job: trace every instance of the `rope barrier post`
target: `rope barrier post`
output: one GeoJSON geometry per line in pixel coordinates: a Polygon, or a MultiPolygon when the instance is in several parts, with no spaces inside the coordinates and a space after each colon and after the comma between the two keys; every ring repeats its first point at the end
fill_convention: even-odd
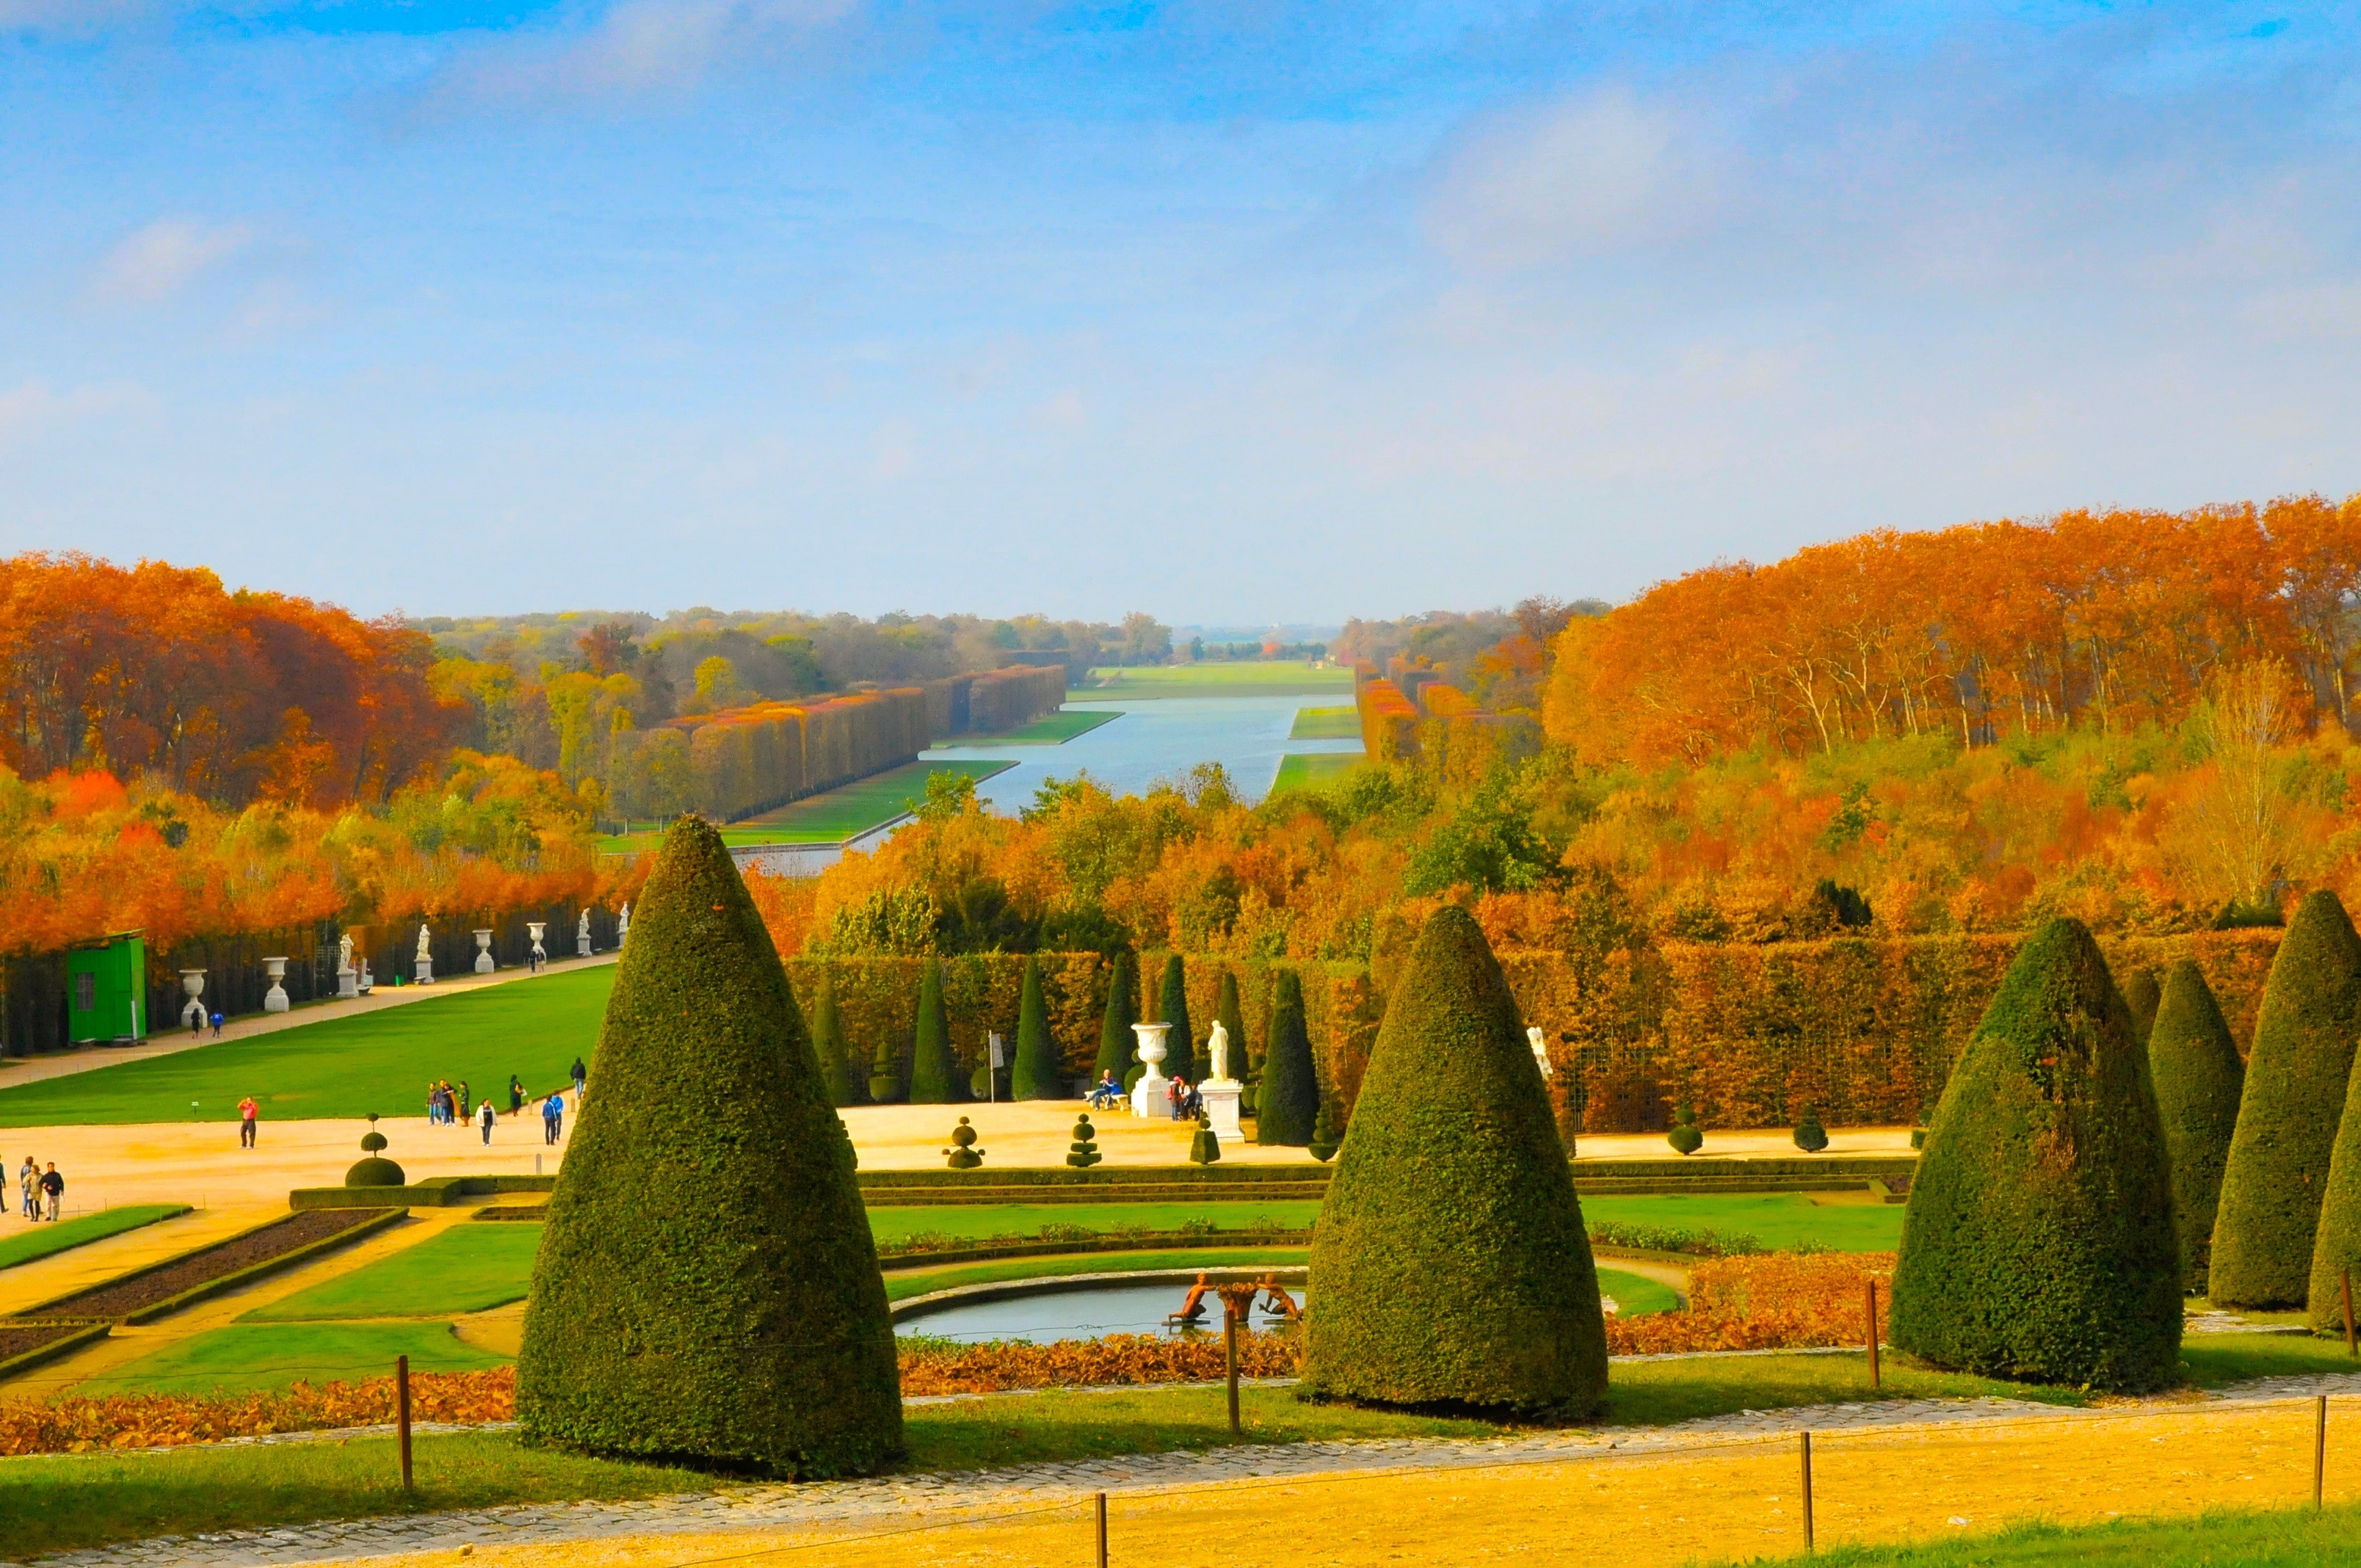
{"type": "Polygon", "coordinates": [[[2324,1475],[2325,1440],[2328,1402],[2326,1395],[2321,1395],[2316,1400],[2315,1442],[2312,1499],[2316,1512],[2322,1508],[2324,1475]]]}
{"type": "Polygon", "coordinates": [[[408,1357],[404,1354],[397,1357],[395,1374],[397,1403],[396,1417],[401,1488],[406,1492],[413,1490],[412,1430],[412,1407],[408,1357]]]}
{"type": "Polygon", "coordinates": [[[1865,1280],[1868,1363],[1873,1388],[1882,1387],[1877,1308],[1877,1285],[1874,1278],[1865,1280]]]}
{"type": "Polygon", "coordinates": [[[1800,1434],[1800,1451],[1803,1518],[1806,1552],[1815,1551],[1812,1459],[1812,1435],[1806,1431],[1800,1434]]]}
{"type": "Polygon", "coordinates": [[[1107,1529],[1107,1506],[1106,1494],[1103,1491],[1096,1494],[1096,1557],[1097,1568],[1107,1568],[1108,1557],[1107,1529]]]}
{"type": "Polygon", "coordinates": [[[2356,1327],[2353,1302],[2351,1270],[2348,1265],[2341,1272],[2343,1319],[2345,1340],[2349,1357],[2361,1356],[2361,1346],[2356,1346],[2356,1327]]]}

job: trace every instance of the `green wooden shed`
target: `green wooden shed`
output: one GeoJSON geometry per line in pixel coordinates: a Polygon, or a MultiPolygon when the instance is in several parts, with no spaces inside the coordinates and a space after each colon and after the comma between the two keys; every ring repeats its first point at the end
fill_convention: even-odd
{"type": "Polygon", "coordinates": [[[104,941],[71,949],[68,955],[68,1037],[70,1044],[129,1043],[144,1038],[146,975],[143,932],[111,933],[104,941]]]}

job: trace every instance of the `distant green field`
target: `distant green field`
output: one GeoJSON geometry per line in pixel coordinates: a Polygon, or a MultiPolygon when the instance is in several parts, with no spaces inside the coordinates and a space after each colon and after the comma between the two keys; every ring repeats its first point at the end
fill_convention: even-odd
{"type": "MultiPolygon", "coordinates": [[[[725,826],[721,830],[725,843],[734,847],[785,843],[839,843],[892,821],[906,812],[908,800],[923,797],[928,778],[934,773],[965,773],[980,782],[1016,765],[1009,760],[917,761],[725,826]]],[[[624,836],[609,835],[600,840],[600,853],[620,853],[656,848],[662,838],[661,828],[624,836]]]]}
{"type": "MultiPolygon", "coordinates": [[[[0,1127],[235,1121],[239,1099],[252,1093],[262,1105],[260,1138],[269,1143],[273,1120],[387,1115],[395,1160],[420,1139],[478,1140],[472,1128],[427,1126],[423,1108],[430,1080],[468,1080],[475,1095],[503,1092],[511,1071],[521,1076],[529,1092],[544,1094],[566,1081],[574,1058],[592,1056],[615,973],[614,965],[562,966],[542,976],[104,1068],[0,1090],[0,1127]]],[[[538,1138],[541,1129],[502,1121],[496,1141],[538,1138]]]]}
{"type": "Polygon", "coordinates": [[[1339,667],[1317,668],[1304,661],[1244,661],[1171,665],[1110,667],[1091,671],[1091,685],[1070,692],[1070,700],[1089,701],[1270,696],[1312,696],[1351,693],[1353,683],[1351,671],[1339,667]]]}
{"type": "Polygon", "coordinates": [[[1358,739],[1362,733],[1357,708],[1350,706],[1338,707],[1305,707],[1297,710],[1289,739],[1297,740],[1358,739]]]}
{"type": "Polygon", "coordinates": [[[121,1207],[53,1224],[43,1224],[28,1232],[0,1240],[0,1269],[15,1266],[192,1212],[187,1204],[150,1204],[121,1207]]]}
{"type": "Polygon", "coordinates": [[[1283,757],[1272,786],[1272,794],[1319,786],[1339,780],[1367,761],[1364,752],[1290,754],[1283,757]]]}
{"type": "Polygon", "coordinates": [[[980,734],[950,742],[953,744],[1009,745],[1061,744],[1123,717],[1121,710],[1105,711],[1064,709],[1035,719],[1014,729],[995,734],[980,734]]]}
{"type": "Polygon", "coordinates": [[[434,1238],[243,1315],[240,1322],[300,1322],[362,1319],[444,1316],[483,1310],[524,1298],[544,1225],[529,1222],[464,1223],[434,1238]]]}
{"type": "Polygon", "coordinates": [[[1815,1203],[1809,1193],[1743,1195],[1591,1196],[1580,1201],[1587,1223],[1611,1221],[1661,1227],[1752,1235],[1771,1251],[1807,1247],[1847,1252],[1889,1251],[1898,1246],[1904,1206],[1856,1203],[1815,1203]]]}
{"type": "Polygon", "coordinates": [[[459,1341],[447,1322],[414,1321],[250,1325],[234,1324],[201,1332],[78,1384],[75,1393],[95,1397],[130,1392],[203,1393],[282,1388],[298,1380],[313,1383],[391,1376],[397,1356],[407,1355],[412,1371],[445,1372],[477,1370],[507,1365],[509,1359],[459,1341]]]}

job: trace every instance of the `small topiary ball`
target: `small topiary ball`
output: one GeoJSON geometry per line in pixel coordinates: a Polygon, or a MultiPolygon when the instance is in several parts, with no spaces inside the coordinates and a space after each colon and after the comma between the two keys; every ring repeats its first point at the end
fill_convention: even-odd
{"type": "Polygon", "coordinates": [[[384,1135],[372,1130],[364,1136],[360,1143],[361,1148],[366,1152],[373,1154],[382,1150],[388,1146],[388,1140],[384,1135]]]}
{"type": "Polygon", "coordinates": [[[1797,1147],[1805,1152],[1816,1154],[1826,1150],[1830,1139],[1818,1120],[1815,1108],[1806,1106],[1794,1131],[1794,1141],[1797,1147]]]}
{"type": "Polygon", "coordinates": [[[970,1124],[969,1118],[961,1116],[951,1135],[954,1147],[943,1151],[947,1157],[947,1164],[950,1168],[966,1169],[977,1168],[983,1163],[983,1150],[973,1147],[978,1135],[970,1124]]]}
{"type": "Polygon", "coordinates": [[[1685,1157],[1694,1153],[1702,1146],[1704,1135],[1697,1124],[1695,1112],[1689,1102],[1684,1100],[1677,1106],[1675,1124],[1667,1135],[1667,1143],[1685,1157]]]}
{"type": "Polygon", "coordinates": [[[378,1153],[388,1146],[387,1137],[376,1131],[377,1114],[368,1115],[370,1129],[359,1142],[366,1157],[348,1169],[345,1181],[346,1188],[400,1187],[406,1184],[406,1176],[401,1167],[390,1159],[378,1157],[378,1153]]]}

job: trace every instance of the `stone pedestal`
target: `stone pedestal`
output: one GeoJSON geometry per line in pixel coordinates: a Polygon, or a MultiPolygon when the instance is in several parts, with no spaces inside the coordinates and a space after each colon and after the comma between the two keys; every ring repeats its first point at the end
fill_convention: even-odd
{"type": "Polygon", "coordinates": [[[475,972],[481,974],[489,974],[495,972],[497,965],[490,950],[494,932],[489,929],[479,929],[473,932],[478,950],[474,965],[475,972]]]}
{"type": "Polygon", "coordinates": [[[180,1012],[181,1022],[185,1026],[199,1027],[207,1020],[207,1011],[201,1001],[206,972],[203,969],[180,970],[187,1001],[180,1012]]]}
{"type": "Polygon", "coordinates": [[[337,975],[338,995],[340,999],[357,999],[358,993],[358,970],[347,964],[339,968],[337,975]]]}
{"type": "Polygon", "coordinates": [[[1240,1125],[1240,1101],[1243,1085],[1236,1080],[1213,1079],[1203,1081],[1197,1087],[1209,1126],[1220,1142],[1226,1144],[1239,1143],[1245,1138],[1240,1125]]]}
{"type": "Polygon", "coordinates": [[[1158,1070],[1167,1053],[1168,1024],[1134,1024],[1133,1027],[1137,1039],[1137,1056],[1148,1069],[1132,1091],[1132,1112],[1137,1116],[1159,1115],[1170,1119],[1170,1081],[1158,1070]]]}
{"type": "Polygon", "coordinates": [[[414,960],[412,983],[422,985],[432,985],[434,981],[431,956],[418,958],[414,960]]]}
{"type": "Polygon", "coordinates": [[[290,1011],[291,1002],[283,987],[283,981],[288,959],[284,957],[266,957],[263,960],[270,985],[262,1003],[263,1011],[267,1013],[285,1013],[290,1011]]]}

